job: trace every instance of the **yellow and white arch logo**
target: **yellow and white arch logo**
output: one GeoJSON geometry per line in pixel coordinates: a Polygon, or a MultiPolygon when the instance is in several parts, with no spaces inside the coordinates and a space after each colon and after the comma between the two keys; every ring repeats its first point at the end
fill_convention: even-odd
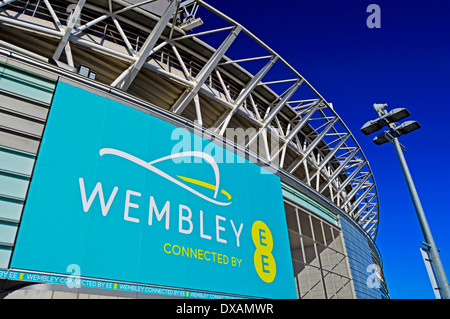
{"type": "Polygon", "coordinates": [[[273,238],[270,230],[264,222],[260,221],[255,221],[252,227],[252,237],[254,244],[256,248],[254,255],[254,263],[257,273],[262,280],[267,283],[271,283],[275,279],[276,273],[276,263],[274,258],[272,254],[273,244],[273,238]]]}
{"type": "Polygon", "coordinates": [[[231,204],[231,195],[223,189],[219,189],[220,178],[220,174],[218,166],[214,158],[208,154],[202,152],[192,151],[173,154],[148,162],[145,161],[135,156],[119,150],[110,148],[104,148],[100,150],[100,156],[108,155],[112,155],[120,157],[139,165],[151,171],[194,194],[214,204],[222,206],[226,206],[231,204]],[[154,164],[179,157],[198,157],[204,159],[212,167],[215,177],[215,183],[213,184],[187,177],[176,175],[177,179],[155,167],[154,164]],[[212,198],[194,189],[185,183],[197,185],[204,188],[214,190],[214,196],[212,198]],[[219,192],[228,199],[225,201],[217,200],[219,192]]]}

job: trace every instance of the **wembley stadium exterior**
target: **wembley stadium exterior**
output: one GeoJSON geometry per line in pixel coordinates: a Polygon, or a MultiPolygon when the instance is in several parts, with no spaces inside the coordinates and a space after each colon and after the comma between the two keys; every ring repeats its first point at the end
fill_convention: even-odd
{"type": "Polygon", "coordinates": [[[0,297],[5,298],[312,298],[340,299],[389,298],[382,270],[381,256],[375,243],[379,224],[379,206],[376,185],[369,164],[355,138],[334,109],[289,63],[243,26],[205,2],[194,0],[81,0],[77,1],[1,0],[0,5],[0,297]]]}

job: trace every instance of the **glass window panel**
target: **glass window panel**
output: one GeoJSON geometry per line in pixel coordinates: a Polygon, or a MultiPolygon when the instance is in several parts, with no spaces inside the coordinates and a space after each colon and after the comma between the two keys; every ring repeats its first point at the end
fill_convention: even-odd
{"type": "Polygon", "coordinates": [[[317,250],[320,257],[321,264],[322,268],[329,270],[331,270],[333,267],[334,266],[331,261],[329,257],[330,249],[326,248],[326,246],[322,245],[316,244],[317,250]]]}
{"type": "Polygon", "coordinates": [[[298,214],[301,230],[301,234],[310,238],[312,238],[312,232],[310,224],[309,215],[299,210],[298,209],[298,214]]]}
{"type": "Polygon", "coordinates": [[[313,217],[311,217],[314,233],[314,239],[319,242],[323,244],[325,243],[324,240],[321,223],[317,218],[313,217]]]}
{"type": "Polygon", "coordinates": [[[54,81],[45,79],[40,77],[18,69],[6,66],[0,76],[0,89],[1,89],[32,98],[43,102],[50,103],[56,85],[54,81]]]}
{"type": "Polygon", "coordinates": [[[293,260],[293,264],[294,276],[297,277],[305,270],[305,265],[303,263],[293,260]]]}
{"type": "Polygon", "coordinates": [[[325,243],[328,247],[333,241],[333,236],[332,231],[330,226],[324,223],[323,222],[323,226],[325,241],[325,243]]]}
{"type": "Polygon", "coordinates": [[[305,238],[302,238],[304,254],[305,254],[305,263],[310,264],[318,267],[320,265],[319,262],[318,257],[316,253],[315,243],[310,239],[303,237],[305,238]]]}
{"type": "Polygon", "coordinates": [[[297,215],[295,207],[287,203],[285,203],[285,210],[287,223],[288,229],[293,231],[297,233],[299,233],[297,218],[296,214],[297,215]]]}
{"type": "Polygon", "coordinates": [[[1,247],[0,245],[0,268],[8,268],[8,265],[10,260],[12,249],[11,247],[1,247]]]}
{"type": "Polygon", "coordinates": [[[302,245],[301,244],[301,240],[300,236],[290,231],[288,232],[290,245],[291,253],[291,257],[297,261],[299,261],[304,262],[302,245]]]}
{"type": "Polygon", "coordinates": [[[333,229],[333,233],[335,238],[334,239],[332,245],[330,245],[330,247],[336,250],[341,253],[344,253],[344,250],[342,244],[342,240],[339,232],[333,229]]]}
{"type": "Polygon", "coordinates": [[[0,222],[0,243],[5,244],[9,246],[13,244],[14,243],[17,230],[18,226],[17,225],[13,225],[0,222]]]}
{"type": "Polygon", "coordinates": [[[0,194],[13,197],[22,199],[25,198],[28,188],[29,180],[20,177],[16,177],[8,175],[4,175],[0,174],[0,194]]]}
{"type": "Polygon", "coordinates": [[[35,160],[34,157],[29,156],[20,154],[9,150],[0,148],[0,168],[11,172],[15,172],[28,175],[31,175],[35,160]]]}
{"type": "MultiPolygon", "coordinates": [[[[355,298],[353,290],[353,281],[349,277],[350,265],[352,269],[352,275],[356,286],[366,280],[365,266],[369,261],[373,262],[370,253],[361,251],[356,234],[346,247],[349,258],[353,258],[353,264],[348,264],[346,254],[344,256],[343,239],[341,230],[301,208],[289,203],[285,202],[286,219],[288,224],[291,253],[298,298],[305,299],[337,298],[341,299],[355,298]]],[[[366,289],[358,286],[359,291],[367,294],[366,289]]]]}
{"type": "Polygon", "coordinates": [[[3,219],[14,222],[19,222],[23,207],[23,203],[15,201],[5,199],[1,199],[1,196],[0,199],[0,220],[3,219]]]}

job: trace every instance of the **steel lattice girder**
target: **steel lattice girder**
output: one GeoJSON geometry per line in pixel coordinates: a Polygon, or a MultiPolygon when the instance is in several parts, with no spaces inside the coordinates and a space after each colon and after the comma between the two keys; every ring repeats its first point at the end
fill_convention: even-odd
{"type": "MultiPolygon", "coordinates": [[[[329,199],[358,222],[371,238],[375,240],[378,226],[378,198],[375,182],[368,163],[356,140],[332,107],[302,76],[274,51],[241,25],[203,1],[172,1],[160,19],[139,9],[155,0],[149,0],[131,4],[118,0],[108,1],[105,8],[94,2],[80,0],[74,3],[75,9],[67,26],[62,26],[61,21],[67,20],[68,13],[63,14],[56,1],[43,0],[42,9],[48,12],[47,20],[41,16],[31,21],[24,8],[22,14],[8,15],[7,11],[18,11],[14,0],[3,0],[0,5],[5,11],[0,14],[0,24],[6,26],[39,34],[52,40],[57,39],[59,44],[50,57],[59,61],[64,51],[69,68],[83,63],[72,52],[71,47],[77,47],[114,58],[129,65],[110,84],[125,90],[133,86],[133,82],[141,70],[150,71],[183,87],[184,91],[174,102],[170,110],[181,115],[193,100],[197,121],[202,123],[202,115],[206,114],[200,97],[209,99],[225,108],[212,126],[204,128],[214,130],[222,135],[234,118],[244,118],[258,130],[255,136],[244,145],[248,150],[261,134],[265,142],[266,160],[279,160],[278,166],[293,175],[301,166],[307,177],[302,181],[312,188],[316,179],[315,189],[321,195],[329,190],[329,199]],[[228,23],[226,27],[188,34],[170,21],[181,8],[194,2],[228,23]],[[254,57],[231,59],[225,55],[239,34],[244,34],[259,45],[267,54],[254,57]],[[97,42],[89,38],[90,30],[102,22],[116,30],[123,44],[107,45],[107,41],[97,42]],[[167,47],[171,49],[182,71],[180,75],[160,64],[158,68],[150,63],[154,56],[167,47]],[[139,50],[132,45],[124,26],[138,29],[148,34],[143,46],[139,50]],[[216,50],[199,39],[204,35],[220,33],[226,31],[231,32],[216,50]],[[263,81],[267,73],[279,63],[290,72],[284,79],[263,81]],[[254,77],[238,63],[259,61],[265,59],[271,59],[254,77]],[[144,19],[153,20],[154,27],[150,28],[126,16],[130,12],[141,14],[144,19]],[[192,61],[186,60],[186,55],[194,56],[196,63],[204,63],[195,77],[188,68],[192,61]],[[203,45],[208,54],[203,55],[190,48],[187,40],[203,45]],[[276,93],[274,87],[287,82],[296,82],[283,92],[276,93]],[[300,88],[306,88],[316,97],[298,98],[300,88]],[[230,71],[230,65],[249,79],[236,78],[230,71]],[[215,78],[224,94],[217,94],[217,89],[207,79],[215,78]],[[288,149],[296,157],[285,169],[288,149]],[[269,137],[276,137],[280,143],[276,147],[268,144],[269,137]],[[233,94],[229,79],[240,88],[234,88],[238,94],[233,94]],[[80,25],[75,24],[79,16],[86,22],[80,25]],[[91,18],[93,12],[98,16],[91,18]],[[90,14],[83,14],[87,9],[90,14]]],[[[0,44],[27,54],[37,54],[1,40],[0,44]]],[[[35,13],[40,3],[35,0],[35,13]]]]}

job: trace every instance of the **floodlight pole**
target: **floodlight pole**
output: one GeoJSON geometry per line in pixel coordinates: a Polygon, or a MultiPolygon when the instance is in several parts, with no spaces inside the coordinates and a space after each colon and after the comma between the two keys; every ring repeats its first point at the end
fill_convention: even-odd
{"type": "Polygon", "coordinates": [[[443,299],[450,299],[450,286],[448,281],[437,249],[430,229],[413,181],[400,144],[397,138],[394,136],[393,141],[395,148],[398,157],[410,192],[420,225],[425,240],[425,244],[429,253],[431,263],[432,263],[436,279],[443,299]]]}
{"type": "MultiPolygon", "coordinates": [[[[411,114],[404,108],[398,108],[388,112],[386,110],[387,104],[373,103],[374,109],[378,115],[379,119],[367,122],[361,129],[364,134],[368,135],[386,126],[390,129],[375,137],[373,141],[378,145],[380,145],[390,141],[394,143],[395,149],[401,165],[407,184],[416,212],[425,241],[423,244],[427,246],[426,250],[429,256],[425,261],[428,270],[429,262],[431,263],[434,273],[428,273],[434,289],[438,289],[443,299],[450,299],[450,286],[448,281],[437,249],[427,221],[413,181],[410,172],[403,154],[404,148],[400,143],[397,138],[402,135],[407,134],[421,127],[416,121],[405,122],[397,127],[395,123],[411,114]],[[437,281],[439,287],[435,288],[434,282],[437,281]]],[[[440,295],[435,293],[437,297],[440,295]]]]}

